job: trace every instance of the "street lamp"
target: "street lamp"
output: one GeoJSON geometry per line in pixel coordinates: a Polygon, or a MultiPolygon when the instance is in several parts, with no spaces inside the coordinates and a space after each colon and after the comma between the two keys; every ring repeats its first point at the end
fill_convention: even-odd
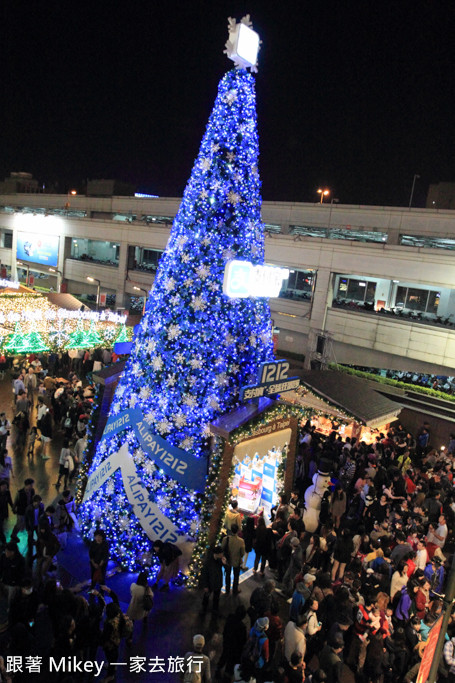
{"type": "Polygon", "coordinates": [[[60,270],[49,267],[49,272],[58,274],[57,275],[57,290],[59,294],[61,291],[61,281],[63,277],[63,273],[60,270]]]}
{"type": "Polygon", "coordinates": [[[415,186],[416,179],[420,179],[420,175],[418,174],[414,174],[413,179],[412,187],[410,197],[409,204],[409,208],[411,208],[413,199],[413,197],[415,186]]]}
{"type": "Polygon", "coordinates": [[[29,276],[30,266],[21,262],[18,261],[17,260],[16,265],[26,269],[26,285],[28,288],[29,282],[29,276]]]}
{"type": "Polygon", "coordinates": [[[317,193],[320,194],[320,202],[322,205],[324,197],[330,194],[330,190],[328,189],[321,189],[321,188],[317,190],[317,193]]]}
{"type": "Polygon", "coordinates": [[[89,276],[88,275],[86,279],[90,282],[96,282],[97,284],[97,296],[96,298],[97,310],[99,310],[100,289],[100,280],[89,276]]]}
{"type": "Polygon", "coordinates": [[[146,291],[145,289],[135,286],[133,286],[133,289],[144,293],[144,299],[142,315],[145,311],[146,299],[148,295],[147,289],[146,291]]]}

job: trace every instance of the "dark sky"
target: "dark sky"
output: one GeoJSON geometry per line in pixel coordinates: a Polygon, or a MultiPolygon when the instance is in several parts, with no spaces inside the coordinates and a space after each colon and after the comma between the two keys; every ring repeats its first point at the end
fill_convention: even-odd
{"type": "Polygon", "coordinates": [[[182,195],[216,95],[218,81],[231,65],[223,53],[229,15],[239,19],[248,11],[263,41],[257,79],[257,101],[261,156],[260,165],[264,200],[314,201],[317,187],[328,186],[342,203],[407,205],[414,173],[421,174],[416,186],[415,205],[424,205],[428,183],[455,179],[455,61],[454,57],[455,7],[453,0],[441,1],[302,0],[198,1],[149,0],[70,2],[63,0],[17,0],[3,3],[0,12],[0,177],[12,171],[27,171],[46,184],[59,181],[59,192],[88,178],[112,177],[132,182],[143,191],[170,196],[182,195]]]}

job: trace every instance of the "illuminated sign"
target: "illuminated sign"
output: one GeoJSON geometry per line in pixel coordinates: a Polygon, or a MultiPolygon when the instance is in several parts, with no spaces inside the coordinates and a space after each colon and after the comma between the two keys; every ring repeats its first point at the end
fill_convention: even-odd
{"type": "Polygon", "coordinates": [[[20,285],[20,283],[16,281],[12,281],[5,279],[1,278],[3,279],[0,279],[0,288],[11,288],[18,289],[20,285]]]}
{"type": "Polygon", "coordinates": [[[48,266],[56,267],[58,262],[59,240],[59,236],[55,235],[45,235],[34,233],[17,232],[17,260],[23,260],[48,266]]]}
{"type": "Polygon", "coordinates": [[[28,322],[38,321],[75,320],[87,320],[95,322],[106,322],[118,324],[125,324],[127,319],[127,315],[122,315],[109,311],[104,311],[100,312],[94,311],[84,311],[78,310],[72,311],[61,308],[57,310],[51,309],[44,312],[38,309],[32,310],[10,311],[6,314],[0,310],[0,324],[7,322],[14,323],[23,321],[28,322]]]}
{"type": "Polygon", "coordinates": [[[240,395],[241,400],[246,401],[255,398],[272,397],[285,392],[297,389],[301,380],[297,377],[288,378],[289,363],[283,359],[276,361],[271,361],[261,364],[258,374],[258,384],[245,386],[241,388],[240,395]]]}
{"type": "Polygon", "coordinates": [[[247,261],[233,260],[226,263],[223,286],[223,293],[230,298],[265,297],[269,298],[278,297],[284,280],[288,279],[289,275],[289,269],[265,265],[254,265],[247,261]]]}

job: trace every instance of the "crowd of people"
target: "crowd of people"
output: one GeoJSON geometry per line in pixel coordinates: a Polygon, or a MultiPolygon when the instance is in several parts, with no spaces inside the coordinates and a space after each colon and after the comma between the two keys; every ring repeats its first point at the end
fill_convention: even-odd
{"type": "Polygon", "coordinates": [[[9,368],[12,384],[12,420],[8,419],[6,410],[0,413],[0,656],[0,681],[27,681],[31,672],[39,674],[39,668],[26,670],[23,659],[38,657],[42,665],[42,680],[63,680],[62,673],[51,673],[45,665],[46,659],[73,656],[95,660],[98,647],[102,646],[108,665],[106,680],[114,680],[114,666],[110,663],[118,658],[118,648],[122,639],[131,640],[133,620],[146,619],[153,604],[153,594],[143,574],[131,586],[131,601],[126,614],[122,613],[117,595],[106,584],[106,572],[109,559],[109,547],[102,529],[98,530],[88,550],[87,568],[91,578],[84,598],[80,586],[74,589],[64,589],[57,580],[59,552],[65,550],[69,535],[78,529],[74,496],[71,487],[87,443],[87,425],[93,404],[94,387],[79,379],[79,373],[93,368],[94,363],[107,364],[113,359],[108,349],[95,352],[73,352],[69,354],[32,355],[15,359],[3,359],[4,372],[9,368]],[[11,484],[15,474],[13,461],[50,459],[50,445],[53,440],[61,444],[55,501],[46,506],[33,478],[25,477],[22,487],[18,481],[16,494],[11,496],[11,484]],[[22,665],[11,669],[11,662],[20,660],[22,665]],[[6,533],[9,528],[12,532],[8,541],[6,533]]]}
{"type": "MultiPolygon", "coordinates": [[[[368,445],[334,431],[326,438],[309,423],[302,424],[292,494],[281,496],[269,519],[261,508],[253,515],[243,515],[233,499],[223,521],[223,538],[207,551],[202,570],[200,618],[209,612],[226,619],[218,637],[218,654],[205,655],[205,636],[196,633],[192,650],[185,655],[181,672],[184,683],[208,683],[220,681],[295,683],[342,682],[349,667],[357,683],[410,683],[415,681],[430,630],[442,612],[455,509],[454,476],[455,434],[442,449],[431,449],[431,430],[427,423],[413,436],[399,424],[368,445]],[[330,472],[330,488],[321,496],[318,528],[309,532],[304,523],[304,494],[317,472],[330,472]],[[250,597],[242,599],[241,573],[251,564],[255,587],[250,597]],[[226,616],[226,605],[235,608],[226,616]]],[[[109,362],[111,357],[101,352],[95,360],[79,352],[71,358],[31,355],[26,362],[10,363],[13,392],[13,416],[10,422],[6,410],[0,414],[0,650],[10,658],[34,655],[78,658],[95,661],[100,645],[107,664],[107,681],[114,680],[121,642],[131,643],[134,621],[147,622],[154,603],[153,588],[166,592],[179,573],[180,550],[172,544],[155,541],[152,548],[160,566],[152,587],[145,571],[132,583],[129,609],[122,611],[116,592],[108,585],[109,540],[99,528],[88,550],[86,593],[61,587],[57,580],[57,553],[65,550],[70,535],[78,528],[72,485],[86,444],[87,423],[93,404],[93,387],[79,381],[86,363],[109,362]],[[49,459],[51,442],[61,443],[55,502],[46,506],[33,478],[27,477],[11,496],[11,483],[15,475],[15,456],[49,459]]],[[[455,624],[450,624],[438,681],[455,681],[455,624]]],[[[0,656],[0,680],[27,681],[27,671],[4,672],[0,656]]]]}
{"type": "MultiPolygon", "coordinates": [[[[447,546],[451,546],[455,507],[453,472],[455,461],[455,434],[441,450],[432,449],[429,425],[425,423],[414,437],[399,425],[378,436],[372,445],[339,436],[335,430],[325,439],[308,423],[302,426],[294,489],[289,499],[283,495],[270,523],[260,508],[256,515],[243,517],[233,499],[224,521],[225,539],[207,553],[202,579],[203,591],[202,613],[206,613],[212,595],[212,609],[218,613],[222,586],[229,595],[233,571],[233,593],[240,593],[238,578],[249,551],[255,551],[253,571],[262,583],[253,591],[248,605],[241,604],[227,618],[223,634],[223,649],[213,676],[217,680],[299,683],[317,681],[341,682],[345,665],[358,683],[409,683],[415,681],[430,629],[442,613],[447,567],[447,546]],[[305,529],[303,494],[320,467],[331,472],[331,488],[322,496],[318,528],[312,534],[305,529]],[[288,617],[283,619],[283,603],[287,600],[288,617]],[[248,614],[250,625],[244,623],[248,614]]],[[[439,681],[455,681],[455,623],[451,623],[439,669],[439,681]]]]}

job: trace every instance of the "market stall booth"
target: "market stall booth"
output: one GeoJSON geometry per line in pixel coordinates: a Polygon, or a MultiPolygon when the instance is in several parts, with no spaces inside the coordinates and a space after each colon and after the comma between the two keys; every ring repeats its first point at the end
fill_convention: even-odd
{"type": "Polygon", "coordinates": [[[217,446],[220,451],[222,460],[218,485],[218,493],[212,515],[208,540],[214,540],[219,529],[229,498],[237,499],[240,511],[246,515],[255,515],[261,508],[268,517],[272,508],[278,501],[279,493],[290,493],[293,481],[299,421],[304,414],[301,408],[287,405],[283,402],[260,397],[256,403],[248,403],[211,423],[210,429],[217,441],[217,446]]]}
{"type": "Polygon", "coordinates": [[[396,420],[402,409],[402,405],[384,396],[361,379],[332,370],[313,370],[309,371],[295,371],[301,381],[301,386],[298,391],[287,394],[286,401],[304,408],[312,408],[311,422],[318,432],[327,436],[333,431],[337,431],[344,439],[353,437],[368,444],[373,443],[380,433],[386,434],[392,422],[396,420]]]}

